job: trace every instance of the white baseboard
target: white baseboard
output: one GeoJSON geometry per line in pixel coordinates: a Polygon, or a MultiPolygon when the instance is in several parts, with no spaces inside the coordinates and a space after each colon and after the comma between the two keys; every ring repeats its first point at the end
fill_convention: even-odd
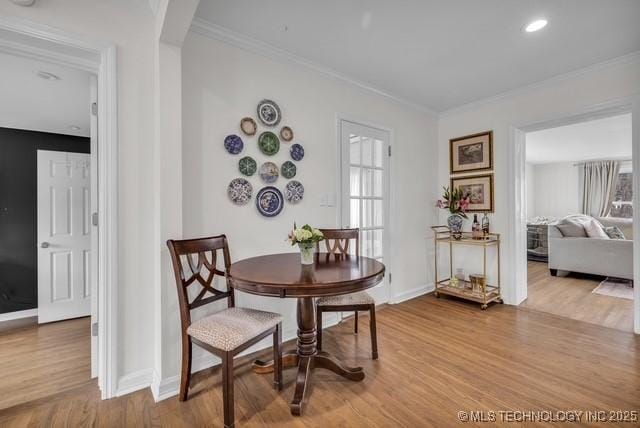
{"type": "Polygon", "coordinates": [[[33,309],[18,311],[11,312],[0,314],[0,322],[13,320],[37,316],[38,312],[37,308],[33,309]]]}
{"type": "Polygon", "coordinates": [[[426,284],[397,294],[392,298],[391,303],[394,304],[400,303],[420,296],[431,292],[435,290],[434,283],[429,283],[431,284],[426,284]]]}
{"type": "MultiPolygon", "coordinates": [[[[149,386],[156,402],[170,398],[178,394],[180,385],[180,375],[171,376],[161,380],[154,369],[153,374],[153,380],[146,386],[149,386]]],[[[194,373],[220,364],[220,359],[211,354],[204,354],[200,359],[195,359],[192,363],[192,373],[194,373]]],[[[269,337],[264,340],[244,351],[239,356],[250,354],[265,349],[272,347],[269,337]]],[[[327,328],[338,324],[339,320],[338,315],[332,314],[324,322],[323,328],[327,328]]],[[[297,338],[297,329],[292,329],[283,332],[283,342],[297,338]]]]}
{"type": "Polygon", "coordinates": [[[149,387],[152,381],[154,370],[149,368],[137,371],[126,375],[120,378],[117,385],[116,396],[120,396],[124,395],[149,387]]]}

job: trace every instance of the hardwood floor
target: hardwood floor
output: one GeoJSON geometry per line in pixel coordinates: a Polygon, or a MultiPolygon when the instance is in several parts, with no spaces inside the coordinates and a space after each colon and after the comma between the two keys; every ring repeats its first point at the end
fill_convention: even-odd
{"type": "Polygon", "coordinates": [[[80,387],[94,384],[90,378],[90,318],[82,318],[37,326],[37,320],[31,320],[27,325],[23,322],[11,322],[15,328],[0,328],[0,415],[2,410],[16,405],[80,387]]]}
{"type": "Polygon", "coordinates": [[[592,293],[593,289],[597,287],[602,278],[592,276],[572,274],[566,277],[554,277],[549,274],[547,263],[528,261],[528,297],[520,306],[602,326],[633,332],[633,300],[619,298],[592,293]]]}
{"type": "MultiPolygon", "coordinates": [[[[293,393],[295,369],[284,370],[285,387],[280,393],[272,389],[270,375],[257,375],[251,371],[250,362],[255,356],[238,361],[235,380],[236,425],[250,427],[276,426],[281,427],[446,427],[458,424],[458,411],[487,410],[640,410],[640,338],[633,334],[526,309],[497,304],[482,312],[477,305],[450,299],[424,296],[404,303],[381,308],[377,314],[380,360],[371,361],[368,331],[364,328],[358,336],[353,335],[353,319],[324,331],[323,342],[325,349],[343,356],[346,363],[365,367],[366,379],[359,383],[347,381],[327,371],[317,370],[313,377],[311,399],[301,418],[290,415],[289,402],[293,393]]],[[[181,403],[175,397],[155,404],[148,389],[107,401],[100,401],[96,385],[87,385],[0,411],[0,427],[73,426],[137,427],[222,426],[221,373],[215,367],[195,375],[189,401],[181,403]]],[[[471,426],[492,426],[486,423],[466,423],[471,426]]],[[[267,357],[269,350],[258,354],[267,357]]],[[[620,426],[637,426],[631,422],[620,426]]]]}

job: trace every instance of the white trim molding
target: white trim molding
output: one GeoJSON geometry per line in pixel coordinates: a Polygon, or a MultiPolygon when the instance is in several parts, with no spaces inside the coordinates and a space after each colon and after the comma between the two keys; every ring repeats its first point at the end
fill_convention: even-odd
{"type": "Polygon", "coordinates": [[[119,378],[115,396],[118,397],[149,387],[153,379],[154,374],[154,370],[150,368],[134,372],[119,378]]]}
{"type": "Polygon", "coordinates": [[[117,320],[118,238],[118,138],[117,115],[117,69],[116,62],[117,54],[115,44],[64,31],[44,25],[16,18],[0,17],[0,29],[18,35],[22,43],[2,43],[6,50],[9,45],[13,54],[19,54],[46,61],[55,61],[69,66],[96,73],[98,77],[98,139],[97,162],[92,154],[92,161],[98,165],[98,289],[98,382],[103,399],[114,397],[118,389],[117,364],[117,320]],[[44,53],[40,46],[42,41],[48,42],[52,48],[44,53]],[[92,65],[89,59],[93,55],[97,61],[92,65]]]}
{"type": "Polygon", "coordinates": [[[8,321],[38,316],[38,312],[37,308],[33,309],[18,311],[16,311],[5,313],[0,314],[0,322],[8,321]]]}
{"type": "Polygon", "coordinates": [[[430,115],[437,116],[438,112],[429,107],[407,99],[354,78],[295,54],[246,35],[196,17],[192,22],[190,31],[196,34],[216,40],[271,59],[307,68],[332,79],[341,81],[355,86],[364,90],[389,99],[400,104],[430,115]]]}
{"type": "Polygon", "coordinates": [[[395,294],[394,295],[390,303],[395,304],[401,303],[407,301],[435,291],[435,287],[433,283],[423,285],[395,294]]]}
{"type": "Polygon", "coordinates": [[[623,66],[640,62],[640,51],[636,51],[629,54],[581,68],[527,85],[521,86],[517,88],[451,108],[444,111],[439,114],[440,117],[444,117],[457,114],[466,111],[477,109],[481,106],[514,96],[520,95],[554,85],[562,81],[571,80],[594,71],[623,66]]]}

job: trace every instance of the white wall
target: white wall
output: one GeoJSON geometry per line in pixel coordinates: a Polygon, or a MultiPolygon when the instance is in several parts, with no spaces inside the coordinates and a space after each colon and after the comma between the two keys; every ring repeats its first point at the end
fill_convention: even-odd
{"type": "MultiPolygon", "coordinates": [[[[507,146],[511,127],[520,127],[580,113],[609,101],[638,95],[640,90],[640,61],[637,55],[627,60],[607,66],[599,66],[562,78],[552,80],[534,87],[522,89],[482,103],[476,103],[441,114],[439,122],[439,180],[442,185],[448,183],[448,172],[449,139],[489,129],[494,131],[495,190],[495,213],[493,217],[493,229],[502,234],[504,244],[502,254],[503,278],[510,278],[513,254],[512,242],[508,232],[511,219],[508,218],[508,185],[506,176],[508,171],[507,146]]],[[[516,285],[507,283],[504,290],[505,300],[509,303],[519,303],[515,293],[516,285]]]]}
{"type": "MultiPolygon", "coordinates": [[[[294,222],[322,227],[337,227],[337,207],[319,206],[322,194],[337,193],[338,173],[337,113],[393,129],[392,185],[392,255],[385,261],[393,274],[392,292],[398,298],[426,290],[426,285],[432,282],[429,227],[436,222],[434,204],[437,186],[436,118],[385,98],[292,64],[275,61],[199,35],[190,33],[183,47],[183,202],[184,236],[190,237],[225,233],[229,239],[232,258],[236,260],[261,254],[292,251],[285,239],[294,222]],[[234,206],[227,197],[226,188],[231,179],[240,176],[237,167],[238,156],[231,156],[224,150],[223,140],[228,133],[239,133],[239,120],[245,116],[255,117],[256,104],[263,98],[274,99],[282,109],[284,124],[292,127],[297,141],[305,145],[305,157],[298,165],[297,179],[305,185],[305,198],[297,207],[287,204],[280,215],[272,219],[262,217],[255,209],[255,197],[247,206],[234,206]]],[[[284,333],[295,334],[295,301],[257,297],[239,293],[238,304],[282,312],[285,316],[284,333]]],[[[261,160],[257,147],[257,137],[243,137],[247,148],[242,152],[261,160]]],[[[255,193],[263,186],[258,176],[250,178],[255,193]]],[[[177,341],[172,348],[177,374],[179,350],[177,341]]],[[[288,158],[279,153],[275,158],[279,164],[288,158]]],[[[282,177],[276,185],[283,186],[282,177]]],[[[280,150],[288,150],[284,143],[280,150]]]]}
{"type": "Polygon", "coordinates": [[[533,190],[533,197],[527,193],[527,201],[532,203],[528,207],[527,218],[538,216],[561,218],[571,214],[579,214],[579,168],[572,162],[560,162],[558,163],[527,165],[527,171],[531,170],[531,177],[527,174],[527,192],[531,183],[533,190]]]}
{"type": "Polygon", "coordinates": [[[16,6],[7,1],[0,2],[0,16],[19,18],[77,34],[88,39],[115,43],[117,47],[119,171],[118,177],[119,193],[118,303],[118,378],[152,368],[153,337],[152,332],[153,296],[153,283],[149,279],[153,270],[153,206],[154,186],[151,159],[153,155],[154,73],[154,19],[146,0],[124,1],[80,0],[59,0],[55,1],[39,1],[32,7],[27,8],[16,6]]]}
{"type": "Polygon", "coordinates": [[[527,163],[525,167],[525,190],[527,199],[526,200],[527,207],[526,208],[527,212],[525,217],[529,219],[536,216],[535,201],[536,194],[535,183],[535,171],[534,169],[535,165],[527,163]]]}

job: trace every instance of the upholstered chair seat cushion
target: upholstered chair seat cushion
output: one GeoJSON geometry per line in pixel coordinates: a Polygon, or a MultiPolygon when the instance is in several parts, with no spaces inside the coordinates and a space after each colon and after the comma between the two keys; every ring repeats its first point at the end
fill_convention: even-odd
{"type": "Polygon", "coordinates": [[[317,300],[317,305],[322,306],[342,306],[366,304],[374,304],[375,302],[373,298],[365,291],[348,294],[333,296],[322,297],[317,300]]]}
{"type": "Polygon", "coordinates": [[[226,309],[193,322],[187,329],[187,334],[193,338],[223,351],[231,351],[281,322],[283,317],[279,314],[246,308],[234,308],[226,309]]]}

